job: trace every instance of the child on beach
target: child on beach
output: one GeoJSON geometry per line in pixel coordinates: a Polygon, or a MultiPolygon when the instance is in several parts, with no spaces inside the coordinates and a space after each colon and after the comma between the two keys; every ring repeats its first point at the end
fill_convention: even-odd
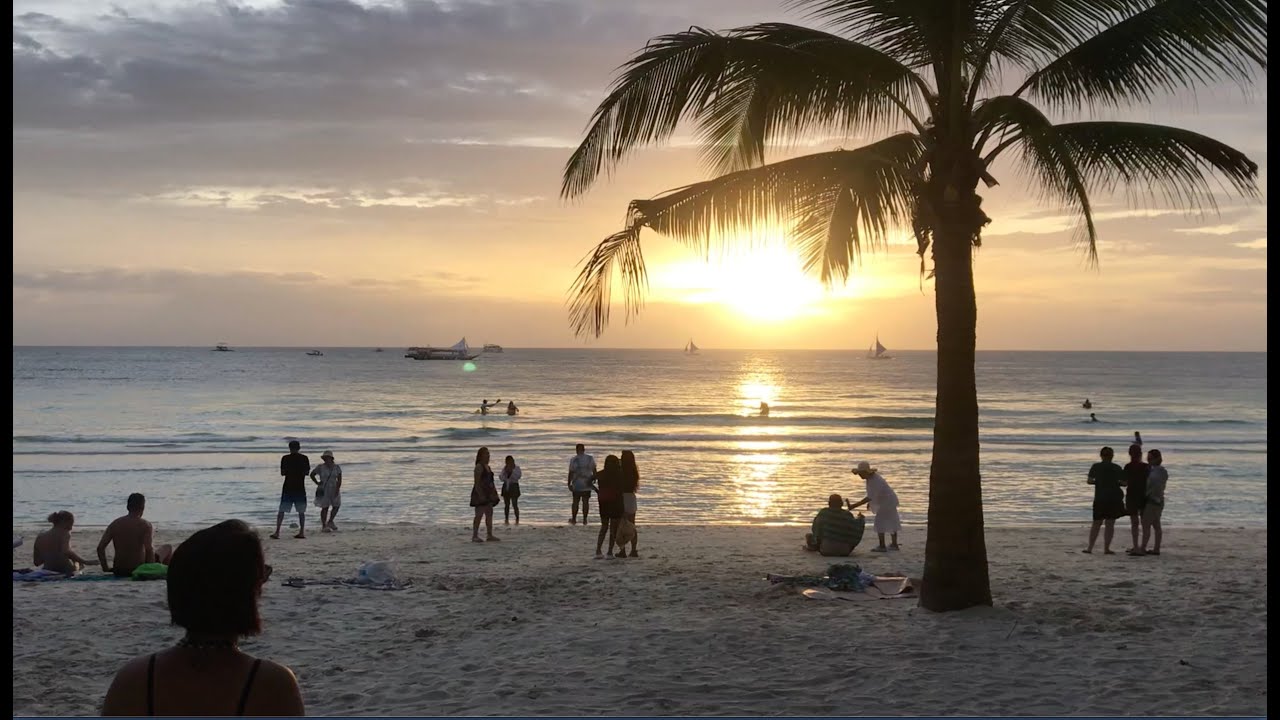
{"type": "Polygon", "coordinates": [[[867,461],[861,461],[853,471],[866,481],[866,495],[861,501],[847,505],[850,511],[866,504],[874,515],[874,529],[878,535],[879,543],[878,547],[872,549],[873,552],[885,552],[889,550],[899,551],[898,532],[902,529],[898,510],[899,506],[899,499],[887,482],[867,461]],[[891,544],[886,548],[885,541],[885,534],[891,535],[891,544]]]}
{"type": "Polygon", "coordinates": [[[522,476],[522,469],[516,464],[513,456],[508,455],[505,459],[504,466],[500,474],[501,484],[501,496],[504,502],[504,524],[510,524],[511,512],[514,508],[516,525],[519,525],[520,513],[518,502],[521,493],[519,484],[522,476]]]}
{"type": "Polygon", "coordinates": [[[1088,547],[1081,552],[1088,554],[1092,553],[1101,528],[1105,523],[1104,554],[1115,554],[1111,549],[1115,519],[1125,516],[1123,484],[1125,476],[1122,468],[1113,462],[1114,452],[1111,447],[1103,447],[1100,452],[1101,461],[1092,465],[1089,471],[1087,483],[1095,487],[1093,506],[1093,520],[1090,531],[1088,547]]]}

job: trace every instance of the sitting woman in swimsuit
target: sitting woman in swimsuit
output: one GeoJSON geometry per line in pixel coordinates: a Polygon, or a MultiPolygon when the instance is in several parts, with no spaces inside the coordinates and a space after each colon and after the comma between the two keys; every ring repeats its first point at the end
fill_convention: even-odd
{"type": "Polygon", "coordinates": [[[189,716],[303,716],[304,707],[298,682],[289,668],[271,661],[255,658],[238,649],[239,638],[260,634],[262,627],[257,604],[268,573],[259,536],[240,520],[229,520],[196,533],[175,549],[167,574],[167,595],[172,623],[185,629],[187,634],[172,648],[131,660],[117,673],[107,693],[102,712],[104,716],[182,715],[189,716]]]}
{"type": "Polygon", "coordinates": [[[53,527],[39,534],[33,544],[33,564],[46,570],[70,575],[81,571],[88,563],[71,549],[70,543],[75,517],[70,511],[57,511],[47,518],[53,527]]]}

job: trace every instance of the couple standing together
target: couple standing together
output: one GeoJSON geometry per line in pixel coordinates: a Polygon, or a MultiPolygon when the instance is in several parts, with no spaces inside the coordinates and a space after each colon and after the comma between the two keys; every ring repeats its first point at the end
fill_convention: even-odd
{"type": "Polygon", "coordinates": [[[594,458],[586,452],[583,443],[575,446],[575,456],[571,459],[566,483],[573,495],[571,524],[576,524],[580,504],[582,508],[583,526],[588,522],[590,498],[593,491],[597,494],[601,524],[597,541],[596,558],[613,557],[628,557],[626,546],[629,541],[631,548],[631,557],[638,557],[637,547],[638,537],[634,524],[636,515],[639,475],[634,453],[629,450],[621,452],[621,456],[607,455],[603,470],[598,470],[594,458]],[[607,536],[609,544],[607,554],[602,551],[607,536]],[[615,544],[619,551],[614,555],[615,544]]]}
{"type": "Polygon", "coordinates": [[[280,474],[284,477],[275,533],[270,535],[271,540],[279,538],[285,514],[294,509],[298,512],[299,531],[295,538],[305,539],[305,515],[307,504],[306,480],[309,476],[316,486],[316,501],[321,510],[322,533],[336,532],[338,528],[334,522],[341,504],[342,471],[330,450],[322,453],[322,464],[312,468],[308,457],[300,452],[300,441],[294,440],[289,443],[290,452],[281,458],[280,474]]]}

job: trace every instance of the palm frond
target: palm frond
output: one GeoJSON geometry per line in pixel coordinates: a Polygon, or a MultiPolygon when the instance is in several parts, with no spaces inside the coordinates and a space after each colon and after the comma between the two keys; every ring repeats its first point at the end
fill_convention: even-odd
{"type": "Polygon", "coordinates": [[[1084,247],[1088,261],[1092,266],[1097,264],[1097,234],[1092,212],[1088,186],[1073,147],[1062,138],[1056,126],[1032,104],[1021,98],[1010,96],[997,96],[986,101],[975,110],[975,120],[981,133],[1001,142],[984,158],[987,166],[1007,148],[1015,145],[1021,152],[1022,170],[1037,183],[1043,192],[1054,201],[1063,203],[1075,209],[1081,218],[1074,237],[1084,247]]]}
{"type": "Polygon", "coordinates": [[[818,268],[826,282],[846,278],[851,259],[858,257],[865,245],[869,249],[883,247],[890,227],[908,225],[914,215],[917,177],[912,175],[923,148],[917,135],[904,132],[862,148],[819,153],[733,173],[670,191],[653,199],[632,201],[625,230],[605,239],[586,260],[572,289],[570,318],[577,333],[599,336],[608,322],[613,267],[622,268],[629,319],[639,307],[645,275],[638,234],[645,227],[678,240],[707,257],[714,245],[732,246],[739,231],[780,226],[791,229],[790,239],[802,252],[809,268],[818,268]]]}
{"type": "Polygon", "coordinates": [[[779,139],[792,139],[826,129],[844,137],[853,132],[875,132],[894,128],[907,120],[919,130],[924,129],[916,111],[927,104],[928,87],[908,68],[876,49],[824,32],[782,23],[765,23],[729,31],[730,36],[745,41],[733,47],[733,58],[721,80],[720,88],[697,120],[705,158],[714,171],[722,173],[749,168],[764,162],[766,144],[779,139]]]}
{"type": "Polygon", "coordinates": [[[1061,53],[1058,57],[1030,75],[1016,94],[1026,93],[1061,109],[1076,109],[1082,102],[1117,106],[1127,102],[1150,100],[1157,92],[1178,92],[1222,80],[1247,84],[1259,70],[1266,70],[1267,10],[1265,0],[1148,0],[1149,6],[1126,17],[1061,53]]]}
{"type": "Polygon", "coordinates": [[[1189,211],[1216,210],[1215,188],[1229,190],[1245,197],[1258,197],[1259,191],[1257,185],[1258,165],[1238,150],[1207,136],[1184,129],[1160,125],[1129,122],[1097,121],[1058,124],[1054,127],[1056,133],[1083,173],[1091,189],[1110,191],[1125,189],[1133,196],[1156,197],[1168,206],[1189,211]]]}
{"type": "Polygon", "coordinates": [[[698,28],[657,38],[623,67],[608,96],[595,111],[586,135],[565,166],[561,196],[573,197],[584,193],[602,171],[607,173],[634,148],[668,140],[682,121],[698,120],[707,158],[719,169],[738,169],[762,162],[764,145],[772,137],[784,134],[798,135],[822,126],[844,131],[865,124],[911,119],[909,89],[919,81],[910,70],[878,51],[829,34],[783,24],[763,24],[721,34],[698,28]]]}
{"type": "Polygon", "coordinates": [[[857,40],[882,50],[912,68],[942,64],[957,41],[970,50],[969,45],[977,36],[980,3],[972,0],[792,0],[790,7],[804,10],[809,17],[824,22],[857,40]]]}

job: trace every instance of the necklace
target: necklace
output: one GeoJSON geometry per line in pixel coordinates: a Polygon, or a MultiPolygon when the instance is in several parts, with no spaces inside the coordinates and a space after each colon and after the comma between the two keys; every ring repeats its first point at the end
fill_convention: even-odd
{"type": "Polygon", "coordinates": [[[177,646],[196,650],[234,650],[238,649],[238,642],[236,639],[204,640],[194,640],[189,636],[185,636],[177,642],[177,646]]]}

